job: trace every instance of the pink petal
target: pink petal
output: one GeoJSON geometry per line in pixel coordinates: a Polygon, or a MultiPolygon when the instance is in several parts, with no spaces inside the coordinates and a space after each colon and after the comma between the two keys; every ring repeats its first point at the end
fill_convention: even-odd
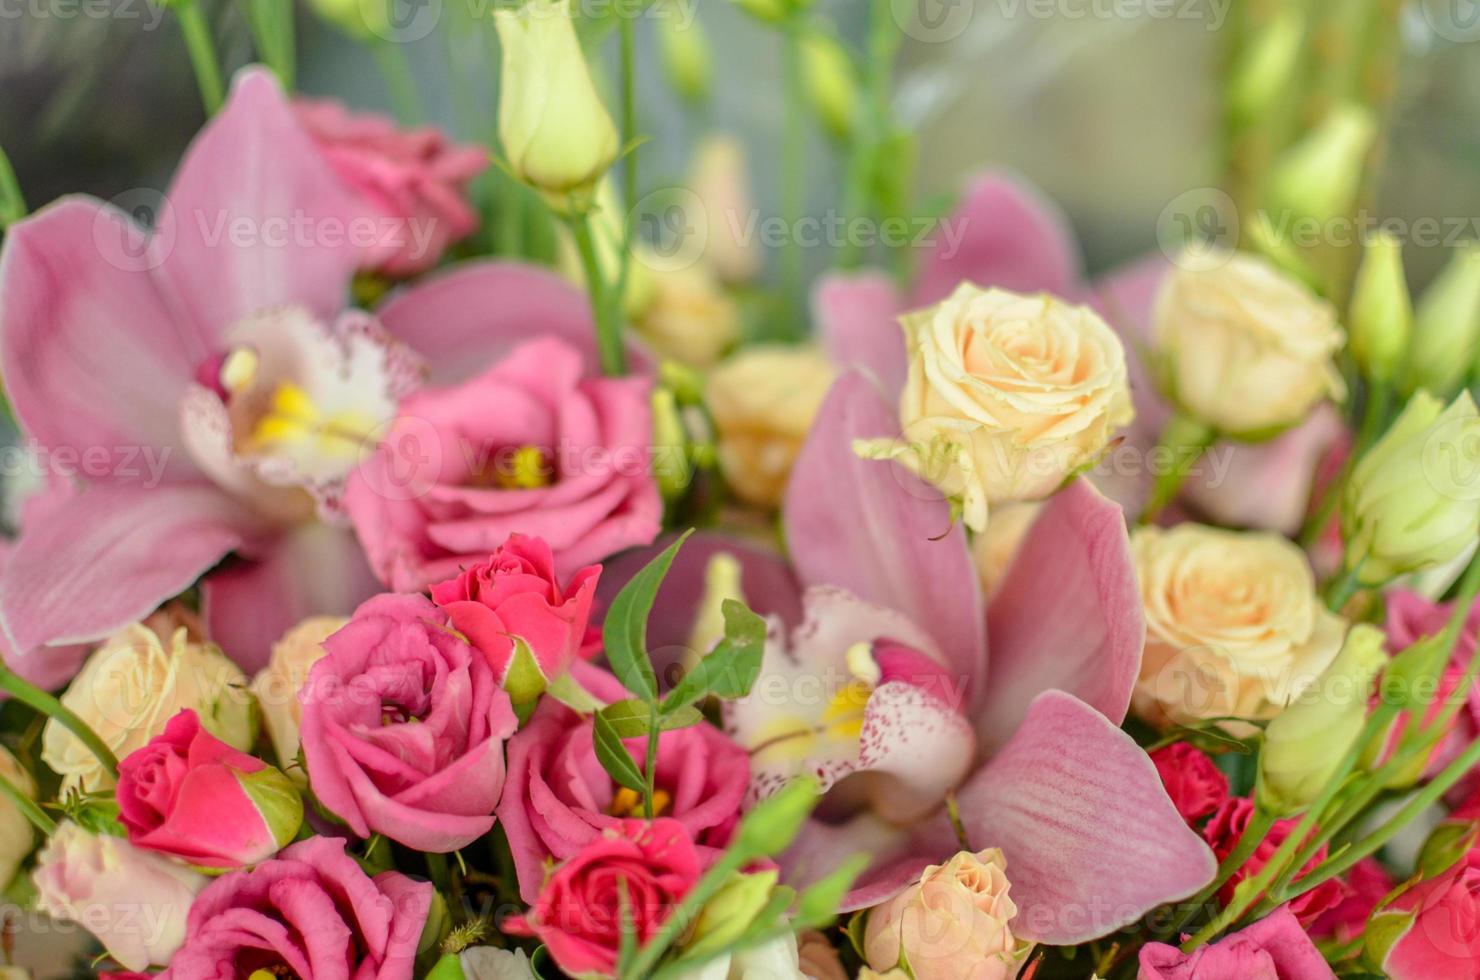
{"type": "Polygon", "coordinates": [[[149,269],[154,259],[143,233],[128,215],[100,202],[76,196],[61,201],[10,229],[0,259],[0,356],[9,397],[26,433],[47,448],[71,452],[75,474],[94,480],[139,484],[161,476],[177,479],[196,472],[177,435],[177,403],[194,370],[201,341],[175,314],[149,269]],[[142,454],[145,449],[163,470],[152,475],[142,454]]]}
{"type": "Polygon", "coordinates": [[[1001,847],[1005,855],[1014,900],[1020,910],[1013,930],[1025,938],[1055,945],[1072,945],[1102,936],[1136,920],[1157,905],[1186,898],[1212,879],[1217,865],[1211,850],[1184,822],[1167,796],[1149,756],[1099,712],[1064,692],[1050,691],[1036,697],[1018,733],[958,793],[960,812],[973,848],[1001,847]]]}
{"type": "Polygon", "coordinates": [[[992,672],[978,723],[984,749],[1003,744],[1013,735],[1035,697],[1050,688],[1068,691],[1118,725],[1125,716],[1140,667],[1146,629],[1122,510],[1083,480],[1077,480],[1046,503],[992,599],[987,618],[992,672]]]}
{"type": "Polygon", "coordinates": [[[145,617],[164,601],[189,587],[199,576],[248,540],[255,528],[254,519],[244,507],[210,486],[187,485],[155,488],[95,487],[63,502],[27,527],[0,578],[0,610],[13,647],[24,650],[46,643],[79,642],[102,638],[117,628],[145,617]]]}
{"type": "Polygon", "coordinates": [[[308,524],[277,537],[256,559],[244,558],[213,573],[201,582],[202,610],[209,637],[249,675],[266,665],[272,645],[292,627],[310,616],[349,616],[361,603],[381,590],[351,531],[320,524],[308,524]]]}
{"type": "Polygon", "coordinates": [[[976,178],[948,222],[963,235],[958,242],[941,233],[936,249],[925,259],[913,300],[913,306],[929,306],[943,299],[965,280],[983,287],[999,287],[1023,293],[1046,292],[1072,299],[1078,294],[1081,262],[1069,222],[1062,212],[1031,184],[1001,172],[988,172],[976,178]]]}
{"type": "Polygon", "coordinates": [[[908,364],[903,332],[896,318],[902,311],[901,298],[892,279],[883,273],[867,272],[851,276],[833,274],[823,278],[815,288],[812,299],[813,316],[820,339],[830,359],[841,368],[857,367],[872,373],[888,393],[897,394],[904,386],[908,364]]]}
{"type": "Polygon", "coordinates": [[[281,306],[301,306],[330,321],[346,306],[349,283],[365,252],[359,240],[375,231],[374,221],[336,176],[299,123],[270,71],[249,67],[237,75],[226,105],[190,145],[168,193],[174,231],[173,249],[161,270],[167,275],[188,318],[211,339],[250,313],[281,306]]]}
{"type": "Polygon", "coordinates": [[[937,492],[894,463],[859,459],[852,448],[855,439],[898,436],[896,416],[882,396],[862,375],[851,371],[834,385],[796,462],[783,506],[783,521],[794,568],[803,586],[836,585],[864,600],[900,612],[931,633],[943,652],[946,664],[967,690],[968,706],[979,696],[987,662],[982,595],[962,528],[952,525],[949,507],[937,492]]]}
{"type": "MultiPolygon", "coordinates": [[[[585,374],[593,376],[600,374],[588,301],[584,294],[546,269],[514,262],[485,261],[465,263],[454,270],[422,280],[414,286],[391,296],[377,311],[377,317],[388,330],[423,356],[431,367],[433,384],[443,385],[461,382],[479,373],[516,345],[540,337],[558,338],[577,348],[586,357],[585,374]]],[[[646,358],[629,348],[634,370],[649,366],[646,358]]]]}
{"type": "MultiPolygon", "coordinates": [[[[0,634],[0,660],[26,680],[50,691],[62,686],[75,675],[89,651],[86,645],[74,645],[17,650],[11,647],[4,636],[0,634]]],[[[10,541],[0,541],[0,582],[4,579],[5,570],[14,547],[10,541]]]]}

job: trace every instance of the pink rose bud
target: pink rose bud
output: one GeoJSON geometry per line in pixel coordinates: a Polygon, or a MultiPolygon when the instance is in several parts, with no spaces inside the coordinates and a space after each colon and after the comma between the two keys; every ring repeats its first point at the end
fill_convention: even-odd
{"type": "Polygon", "coordinates": [[[551,548],[543,539],[515,533],[486,561],[466,568],[459,576],[431,587],[431,598],[446,611],[454,627],[487,658],[501,686],[508,691],[514,704],[535,701],[550,681],[564,674],[580,652],[586,635],[594,593],[602,566],[586,566],[570,577],[564,590],[557,580],[551,548]]]}
{"type": "Polygon", "coordinates": [[[161,734],[120,761],[117,794],[121,820],[134,846],[163,853],[206,868],[234,868],[254,864],[271,856],[294,839],[303,819],[303,803],[295,786],[282,772],[224,743],[204,729],[194,711],[186,708],[174,716],[161,734]]]}
{"type": "Polygon", "coordinates": [[[1371,964],[1393,980],[1471,980],[1480,961],[1480,850],[1471,850],[1463,859],[1438,876],[1418,883],[1401,894],[1372,917],[1367,928],[1367,958],[1371,964]]]}
{"type": "Polygon", "coordinates": [[[674,819],[660,818],[654,821],[626,820],[607,830],[553,872],[527,917],[507,923],[507,932],[539,937],[560,969],[573,977],[614,976],[617,967],[621,929],[621,892],[614,882],[624,881],[629,913],[639,946],[651,940],[700,877],[699,854],[685,827],[674,819]]]}
{"type": "Polygon", "coordinates": [[[1277,978],[1281,980],[1334,980],[1335,974],[1287,907],[1282,906],[1266,917],[1216,943],[1183,954],[1176,946],[1150,942],[1140,951],[1138,980],[1252,980],[1256,978],[1277,978]]]}
{"type": "Polygon", "coordinates": [[[1150,756],[1169,796],[1184,820],[1192,824],[1214,812],[1229,798],[1229,780],[1214,764],[1210,757],[1189,743],[1178,742],[1151,753],[1150,756]]]}

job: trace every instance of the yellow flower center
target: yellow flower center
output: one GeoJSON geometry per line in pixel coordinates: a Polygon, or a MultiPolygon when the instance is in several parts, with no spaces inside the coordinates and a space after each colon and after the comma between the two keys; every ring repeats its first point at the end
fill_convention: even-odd
{"type": "Polygon", "coordinates": [[[291,382],[281,382],[274,391],[267,411],[257,423],[248,439],[248,447],[257,451],[301,447],[316,455],[339,456],[356,456],[366,446],[375,427],[375,420],[355,411],[324,412],[301,387],[291,382]]]}
{"type": "MultiPolygon", "coordinates": [[[[645,817],[645,810],[642,805],[643,801],[642,795],[627,787],[622,787],[615,794],[608,809],[610,815],[618,817],[645,817]]],[[[655,789],[653,800],[653,817],[663,816],[672,801],[671,794],[661,789],[655,789]]]]}

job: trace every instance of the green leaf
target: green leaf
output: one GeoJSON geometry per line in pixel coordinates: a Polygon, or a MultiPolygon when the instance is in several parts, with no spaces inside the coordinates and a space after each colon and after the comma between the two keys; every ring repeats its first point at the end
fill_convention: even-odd
{"type": "Polygon", "coordinates": [[[866,868],[871,861],[867,854],[856,854],[851,856],[836,869],[804,891],[800,895],[794,923],[798,929],[824,927],[836,919],[837,909],[857,878],[866,868]]]}
{"type": "Polygon", "coordinates": [[[818,802],[820,783],[813,777],[805,776],[794,779],[752,808],[739,824],[729,852],[743,856],[746,860],[779,855],[792,843],[818,802]]]}
{"type": "Polygon", "coordinates": [[[634,576],[612,601],[603,628],[603,638],[606,656],[614,674],[627,690],[649,702],[657,699],[657,682],[646,648],[646,632],[647,622],[656,594],[680,547],[691,533],[691,528],[661,554],[634,576]]]}
{"type": "MultiPolygon", "coordinates": [[[[621,739],[637,738],[648,735],[651,731],[651,706],[646,702],[636,699],[627,699],[610,705],[599,712],[612,726],[621,739]]],[[[658,724],[659,731],[667,731],[689,727],[703,721],[703,714],[693,707],[685,707],[674,712],[661,715],[658,724]]]]}
{"type": "Polygon", "coordinates": [[[663,703],[665,713],[696,702],[710,694],[723,699],[731,700],[748,696],[761,670],[766,634],[766,621],[737,600],[726,598],[721,606],[725,623],[725,634],[714,650],[696,664],[673,689],[663,703]]]}
{"type": "Polygon", "coordinates": [[[626,748],[614,725],[601,712],[594,716],[594,750],[604,769],[621,785],[638,793],[646,793],[646,783],[636,763],[626,748]]]}

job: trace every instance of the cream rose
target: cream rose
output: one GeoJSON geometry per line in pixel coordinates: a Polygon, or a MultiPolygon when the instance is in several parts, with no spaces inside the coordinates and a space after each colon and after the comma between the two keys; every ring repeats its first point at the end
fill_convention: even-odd
{"type": "MultiPolygon", "coordinates": [[[[141,623],[121,629],[93,652],[60,700],[82,718],[121,760],[162,732],[169,720],[183,708],[195,709],[206,729],[237,749],[248,750],[254,739],[251,705],[242,671],[215,646],[197,641],[186,626],[177,626],[168,635],[168,649],[160,633],[141,623]]],[[[43,732],[42,759],[63,778],[63,789],[77,788],[90,792],[109,788],[113,781],[83,742],[53,719],[48,721],[43,732]]]]}
{"type": "Polygon", "coordinates": [[[1115,332],[1093,311],[1046,295],[1027,296],[963,283],[944,303],[902,317],[911,364],[899,410],[904,439],[892,449],[859,447],[868,455],[885,455],[899,460],[959,503],[965,523],[978,532],[986,527],[988,507],[1001,503],[1042,499],[1050,495],[1077,469],[1093,463],[1117,429],[1133,420],[1124,350],[1115,332]]]}
{"type": "Polygon", "coordinates": [[[349,621],[342,617],[313,617],[295,626],[273,645],[269,662],[252,680],[251,689],[257,700],[263,720],[281,767],[300,783],[307,782],[304,768],[297,765],[300,741],[301,706],[297,696],[307,680],[310,669],[325,653],[322,643],[349,621]]]}
{"type": "Polygon", "coordinates": [[[739,313],[735,303],[724,291],[709,269],[701,264],[670,270],[655,268],[651,270],[652,297],[634,322],[638,332],[658,354],[697,369],[708,369],[737,340],[739,333],[739,313]]]}
{"type": "Polygon", "coordinates": [[[968,975],[976,980],[1005,980],[1015,976],[1032,944],[1017,940],[1010,928],[1018,910],[1009,895],[1010,885],[1002,852],[992,848],[978,853],[959,852],[944,865],[927,867],[918,882],[869,914],[864,941],[864,956],[870,968],[884,972],[906,962],[915,980],[954,980],[968,975]]]}
{"type": "MultiPolygon", "coordinates": [[[[9,798],[0,798],[0,889],[5,888],[14,877],[19,867],[31,850],[34,842],[33,827],[29,820],[9,798]]],[[[33,777],[8,750],[0,747],[0,773],[23,793],[32,799],[36,797],[37,788],[33,777]]]]}
{"type": "Polygon", "coordinates": [[[717,429],[719,462],[727,480],[740,498],[761,506],[776,506],[781,500],[793,463],[835,376],[835,369],[821,353],[809,347],[759,346],[746,348],[721,364],[711,373],[706,386],[706,400],[717,429]]]}
{"type": "MultiPolygon", "coordinates": [[[[1134,700],[1137,713],[1154,724],[1190,724],[1213,718],[1269,719],[1302,693],[1335,660],[1343,641],[1345,621],[1327,610],[1316,594],[1314,577],[1303,551],[1284,537],[1273,533],[1236,532],[1187,523],[1168,529],[1141,527],[1131,536],[1147,625],[1147,640],[1134,700]]],[[[1240,733],[1249,727],[1235,724],[1226,727],[1240,733]]]]}
{"type": "Polygon", "coordinates": [[[1200,261],[1186,261],[1163,281],[1155,306],[1153,332],[1157,366],[1170,395],[1187,414],[1227,434],[1245,437],[1265,437],[1300,422],[1321,399],[1343,397],[1344,385],[1332,359],[1345,341],[1334,309],[1304,286],[1263,259],[1241,253],[1200,261]]]}

